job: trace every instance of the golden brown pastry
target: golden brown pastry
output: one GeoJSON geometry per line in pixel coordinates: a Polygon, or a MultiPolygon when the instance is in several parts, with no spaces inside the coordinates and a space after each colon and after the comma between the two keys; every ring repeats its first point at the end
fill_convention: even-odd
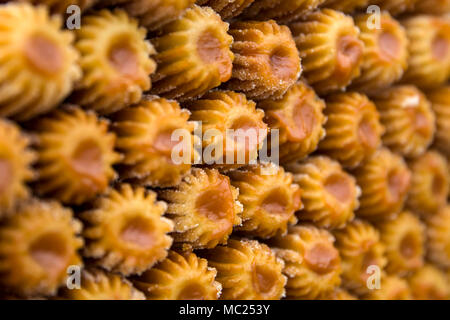
{"type": "Polygon", "coordinates": [[[444,268],[450,268],[450,206],[446,205],[435,214],[427,219],[427,256],[430,261],[444,268]]]}
{"type": "Polygon", "coordinates": [[[427,93],[427,97],[431,104],[432,109],[435,114],[436,122],[436,130],[435,135],[434,146],[441,152],[447,156],[450,156],[450,85],[445,86],[434,89],[427,93]]]}
{"type": "Polygon", "coordinates": [[[417,157],[424,153],[432,142],[435,131],[435,116],[432,110],[430,102],[426,99],[425,95],[414,86],[405,85],[392,87],[383,90],[374,96],[373,100],[381,116],[381,121],[385,128],[385,133],[382,138],[384,145],[388,147],[395,152],[399,153],[407,157],[417,157]]]}
{"type": "Polygon", "coordinates": [[[408,280],[410,286],[413,299],[418,300],[444,300],[448,299],[450,292],[446,277],[446,276],[442,271],[435,267],[427,263],[426,265],[413,274],[408,280]]]}
{"type": "Polygon", "coordinates": [[[274,165],[259,164],[250,166],[229,173],[232,185],[239,190],[239,195],[238,200],[243,205],[242,224],[235,229],[246,235],[251,235],[263,238],[267,238],[286,233],[288,226],[297,223],[295,212],[302,208],[301,199],[301,190],[298,185],[294,184],[292,174],[286,173],[282,167],[278,167],[274,165]],[[269,170],[273,171],[269,175],[269,170]]]}
{"type": "MultiPolygon", "coordinates": [[[[64,15],[67,14],[67,10],[71,5],[75,5],[83,11],[93,6],[97,2],[102,0],[14,0],[20,2],[25,2],[30,3],[36,6],[41,5],[48,7],[52,13],[56,13],[64,15]]],[[[6,1],[0,1],[1,3],[6,1]]]]}
{"type": "Polygon", "coordinates": [[[366,92],[382,89],[389,86],[396,81],[400,80],[408,65],[408,41],[405,30],[401,24],[391,17],[388,12],[382,12],[380,19],[380,28],[373,28],[368,22],[372,14],[361,14],[355,17],[355,24],[360,30],[360,39],[364,42],[363,59],[361,70],[361,75],[353,81],[352,88],[366,92]]]}
{"type": "Polygon", "coordinates": [[[269,243],[278,257],[284,261],[285,265],[283,272],[287,277],[288,281],[286,285],[286,297],[289,299],[316,299],[330,294],[339,286],[341,281],[340,276],[341,270],[340,259],[338,250],[334,246],[334,237],[327,231],[308,224],[306,225],[298,225],[290,228],[287,235],[278,236],[270,240],[269,243]]]}
{"type": "Polygon", "coordinates": [[[132,280],[136,287],[142,290],[146,295],[148,300],[218,300],[222,288],[219,282],[215,281],[217,270],[208,266],[208,260],[197,257],[194,253],[185,253],[181,254],[171,250],[168,257],[153,268],[147,271],[139,277],[132,278],[132,280]]]}
{"type": "Polygon", "coordinates": [[[205,5],[210,7],[220,14],[223,20],[228,20],[239,15],[256,0],[198,0],[195,2],[199,5],[205,5]]]}
{"type": "Polygon", "coordinates": [[[209,265],[217,269],[217,281],[220,282],[223,288],[221,298],[225,300],[278,300],[284,296],[285,292],[286,277],[282,273],[284,266],[283,261],[276,257],[275,253],[266,245],[253,240],[241,239],[243,240],[229,240],[227,246],[219,246],[204,253],[205,257],[208,259],[209,265]]]}
{"type": "Polygon", "coordinates": [[[290,31],[288,27],[279,25],[273,20],[262,22],[251,21],[243,22],[236,22],[231,25],[229,33],[233,36],[234,40],[232,47],[235,57],[233,64],[232,79],[225,85],[231,90],[244,92],[248,98],[256,100],[261,100],[270,98],[275,99],[281,98],[290,87],[295,84],[301,73],[301,65],[299,55],[290,31]]]}
{"type": "Polygon", "coordinates": [[[134,287],[131,283],[119,275],[105,272],[98,269],[83,270],[80,287],[72,289],[64,288],[60,294],[59,298],[71,300],[145,300],[145,295],[134,287]]]}
{"type": "Polygon", "coordinates": [[[109,114],[140,101],[143,93],[151,88],[150,74],[156,70],[156,63],[149,57],[156,52],[149,42],[145,40],[146,32],[144,28],[139,28],[136,20],[130,19],[124,11],[120,10],[111,11],[103,10],[96,13],[84,16],[82,20],[83,27],[76,31],[76,40],[75,45],[81,54],[80,65],[83,71],[83,78],[79,81],[71,98],[73,102],[81,105],[85,108],[94,110],[101,114],[109,114]]]}
{"type": "Polygon", "coordinates": [[[150,31],[156,31],[168,23],[178,19],[184,13],[186,9],[192,7],[196,0],[124,0],[121,6],[126,10],[128,14],[139,19],[140,24],[150,31]]]}
{"type": "MultiPolygon", "coordinates": [[[[278,129],[278,145],[280,162],[285,163],[291,161],[300,160],[317,149],[318,143],[325,135],[324,125],[326,121],[323,111],[325,108],[325,102],[317,96],[312,88],[302,81],[297,83],[291,87],[281,99],[275,100],[271,99],[260,101],[257,106],[265,110],[265,121],[269,126],[271,130],[278,129]]],[[[268,138],[269,148],[272,148],[272,139],[268,138]]]]}
{"type": "Polygon", "coordinates": [[[203,162],[207,164],[215,165],[224,169],[229,169],[239,167],[256,161],[258,157],[258,151],[262,146],[268,132],[267,126],[263,121],[264,113],[261,109],[256,109],[256,104],[252,100],[247,100],[245,94],[228,91],[212,91],[203,96],[201,99],[190,102],[185,105],[191,110],[190,120],[200,122],[202,130],[203,162]],[[206,150],[211,150],[210,154],[206,150]]]}
{"type": "Polygon", "coordinates": [[[117,189],[111,189],[103,196],[97,199],[92,209],[81,213],[81,217],[86,224],[83,234],[87,242],[83,253],[86,257],[95,259],[96,264],[109,271],[118,272],[124,275],[139,274],[153,266],[157,262],[162,260],[167,256],[167,252],[172,243],[172,238],[167,234],[173,230],[173,223],[163,216],[167,207],[166,203],[156,201],[156,193],[148,191],[141,187],[134,188],[127,184],[123,184],[117,189]]]}
{"type": "Polygon", "coordinates": [[[114,152],[115,134],[108,132],[108,121],[98,119],[93,112],[86,112],[74,107],[63,110],[58,110],[32,124],[37,138],[37,147],[38,158],[36,164],[38,179],[35,185],[35,189],[38,194],[44,196],[50,196],[66,203],[77,205],[93,199],[96,195],[105,191],[109,183],[117,176],[112,166],[120,158],[118,154],[114,152]]]}
{"type": "Polygon", "coordinates": [[[342,262],[342,278],[344,287],[359,294],[365,294],[369,292],[368,282],[373,272],[372,267],[378,267],[381,274],[387,262],[384,253],[384,246],[381,242],[379,232],[371,225],[367,222],[358,219],[349,223],[344,229],[335,231],[336,242],[335,246],[339,251],[342,262]]]}
{"type": "Polygon", "coordinates": [[[248,19],[264,20],[273,19],[280,23],[285,24],[297,20],[307,13],[314,10],[326,0],[256,0],[249,8],[244,11],[244,17],[248,19]]]}
{"type": "Polygon", "coordinates": [[[358,300],[356,296],[353,295],[346,290],[341,288],[337,288],[337,289],[329,294],[322,297],[321,296],[321,300],[358,300]]]}
{"type": "Polygon", "coordinates": [[[418,13],[434,14],[439,15],[450,12],[450,1],[448,0],[418,0],[415,6],[415,12],[418,13]]]}
{"type": "Polygon", "coordinates": [[[64,285],[68,275],[67,268],[71,266],[81,266],[82,262],[77,252],[83,246],[83,241],[78,235],[81,231],[82,227],[81,223],[73,218],[72,209],[64,208],[56,202],[43,202],[36,200],[32,200],[21,205],[12,216],[5,220],[0,227],[0,282],[3,287],[19,295],[27,296],[38,295],[50,295],[55,293],[59,286],[64,285]]]}
{"type": "Polygon", "coordinates": [[[380,149],[362,165],[353,172],[358,184],[362,191],[360,199],[360,207],[356,212],[357,216],[373,220],[384,220],[394,218],[403,208],[410,187],[411,179],[411,174],[404,160],[399,156],[390,152],[387,148],[380,149]]]}
{"type": "Polygon", "coordinates": [[[220,244],[226,244],[234,226],[241,224],[241,218],[242,206],[237,200],[238,194],[238,190],[231,185],[228,177],[220,174],[216,169],[205,169],[195,168],[190,175],[186,176],[181,184],[174,188],[159,191],[159,197],[168,202],[167,216],[171,218],[175,224],[174,233],[171,233],[175,243],[184,247],[203,248],[212,248],[220,244]]]}
{"type": "Polygon", "coordinates": [[[60,30],[62,23],[61,18],[56,16],[50,17],[46,7],[34,7],[28,4],[11,3],[0,7],[0,36],[2,40],[0,44],[0,117],[12,117],[18,120],[26,120],[55,108],[72,90],[74,82],[80,78],[81,72],[76,63],[78,54],[72,46],[73,37],[69,32],[60,30]]]}
{"type": "Polygon", "coordinates": [[[29,196],[29,191],[26,183],[34,178],[34,173],[30,167],[36,158],[36,154],[29,149],[29,138],[20,131],[20,128],[13,123],[6,120],[0,119],[0,218],[5,215],[21,201],[29,196]]]}
{"type": "Polygon", "coordinates": [[[325,110],[327,121],[325,125],[326,135],[319,145],[319,150],[325,153],[334,159],[340,161],[343,166],[353,168],[359,165],[363,161],[369,158],[381,144],[381,136],[384,132],[384,128],[380,123],[380,116],[375,106],[365,95],[354,92],[333,94],[327,98],[327,106],[325,110]]]}
{"type": "Polygon", "coordinates": [[[153,86],[152,93],[168,98],[176,98],[183,100],[199,97],[211,89],[230,79],[231,75],[234,56],[230,49],[233,39],[228,33],[228,24],[222,21],[219,15],[214,12],[211,8],[194,6],[192,9],[188,9],[181,18],[168,24],[162,28],[160,37],[151,40],[157,52],[155,59],[158,65],[156,73],[152,76],[153,86]]]}
{"type": "Polygon", "coordinates": [[[195,159],[193,130],[194,126],[188,122],[189,112],[180,108],[178,102],[155,97],[142,101],[138,104],[120,111],[114,115],[112,128],[117,135],[116,149],[124,155],[119,164],[120,177],[147,186],[167,187],[179,184],[184,176],[189,173],[192,164],[195,159]],[[178,131],[182,135],[176,135],[178,131]]]}
{"type": "Polygon", "coordinates": [[[367,300],[412,300],[411,292],[407,281],[397,276],[389,275],[391,276],[384,276],[381,281],[380,285],[380,289],[374,289],[369,292],[364,298],[367,300]]]}
{"type": "Polygon", "coordinates": [[[356,10],[359,9],[365,9],[369,2],[369,0],[325,0],[325,1],[322,6],[328,8],[329,8],[347,13],[351,13],[356,10]]]}
{"type": "Polygon", "coordinates": [[[411,188],[407,200],[407,206],[413,211],[423,216],[429,216],[435,213],[446,204],[446,200],[449,193],[449,185],[450,181],[448,164],[445,158],[437,152],[433,151],[429,151],[420,157],[410,162],[410,167],[412,174],[411,188]]]}
{"type": "Polygon", "coordinates": [[[408,68],[404,76],[402,81],[406,83],[411,83],[423,88],[430,88],[444,83],[450,75],[450,20],[435,16],[419,15],[414,16],[402,21],[406,31],[409,41],[409,46],[408,48],[410,55],[408,63],[408,68]]]}
{"type": "Polygon", "coordinates": [[[370,4],[374,4],[379,6],[381,10],[386,11],[387,11],[392,15],[399,15],[403,13],[412,11],[418,3],[424,1],[422,0],[370,0],[369,2],[370,4]]]}
{"type": "Polygon", "coordinates": [[[298,184],[302,190],[302,200],[304,205],[303,210],[299,212],[298,216],[300,220],[310,221],[318,226],[332,229],[344,227],[347,222],[351,221],[354,217],[354,211],[359,205],[358,198],[360,194],[360,190],[356,183],[354,178],[343,170],[339,163],[323,156],[309,157],[305,161],[287,164],[285,168],[293,173],[294,178],[294,182],[298,184]]]}
{"type": "Polygon", "coordinates": [[[418,269],[422,267],[424,262],[425,248],[425,228],[421,221],[414,215],[411,212],[403,211],[394,219],[390,221],[384,221],[377,226],[380,232],[381,240],[385,247],[385,252],[388,262],[386,268],[387,273],[402,275],[418,269]]]}
{"type": "Polygon", "coordinates": [[[352,18],[340,12],[329,9],[322,9],[303,16],[300,22],[293,23],[290,27],[302,60],[303,74],[309,84],[313,86],[318,93],[322,94],[343,89],[354,79],[360,75],[360,69],[363,59],[363,42],[359,40],[359,30],[355,25],[352,18]]]}

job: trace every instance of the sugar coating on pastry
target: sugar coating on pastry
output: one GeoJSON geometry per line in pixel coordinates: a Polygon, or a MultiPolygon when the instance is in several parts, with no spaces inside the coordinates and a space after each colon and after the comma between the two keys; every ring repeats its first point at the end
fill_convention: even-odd
{"type": "Polygon", "coordinates": [[[373,100],[380,114],[381,122],[385,128],[385,132],[382,138],[384,145],[388,147],[395,152],[399,153],[407,157],[415,157],[419,156],[425,152],[432,142],[435,132],[435,123],[436,119],[430,103],[422,92],[413,86],[407,85],[396,86],[385,89],[373,96],[373,100]]]}
{"type": "Polygon", "coordinates": [[[194,4],[196,0],[126,0],[126,2],[121,5],[128,14],[139,19],[140,24],[150,31],[156,31],[168,23],[178,19],[182,16],[184,12],[194,4]]]}
{"type": "Polygon", "coordinates": [[[360,199],[360,206],[356,213],[359,216],[371,220],[383,220],[395,217],[403,208],[411,183],[411,174],[405,161],[399,156],[391,152],[385,148],[381,148],[364,163],[352,172],[355,177],[362,192],[360,199]]]}
{"type": "Polygon", "coordinates": [[[380,28],[374,28],[368,22],[372,14],[361,14],[355,17],[355,24],[360,30],[360,39],[364,42],[363,59],[361,70],[361,75],[352,82],[352,89],[368,92],[382,89],[401,79],[408,65],[408,41],[405,30],[401,24],[390,16],[389,12],[382,12],[380,18],[380,28]]]}
{"type": "Polygon", "coordinates": [[[134,287],[129,281],[119,275],[105,272],[99,269],[93,269],[83,270],[81,279],[80,288],[72,289],[64,288],[58,298],[73,300],[145,300],[145,295],[134,287]]]}
{"type": "MultiPolygon", "coordinates": [[[[258,107],[265,110],[265,121],[271,130],[278,130],[278,140],[277,144],[280,162],[285,163],[291,161],[300,160],[316,150],[320,141],[325,137],[324,125],[326,121],[326,117],[324,116],[325,102],[317,96],[313,89],[304,82],[300,81],[292,86],[281,99],[275,100],[273,99],[263,100],[258,103],[258,107]]],[[[272,139],[268,138],[269,149],[272,149],[272,139]]]]}
{"type": "Polygon", "coordinates": [[[407,281],[400,277],[393,275],[387,275],[382,277],[380,284],[380,288],[371,290],[368,294],[364,296],[364,300],[411,300],[412,298],[410,289],[407,281]]]}
{"type": "Polygon", "coordinates": [[[82,261],[77,252],[83,245],[83,240],[79,237],[82,227],[81,223],[73,217],[72,210],[61,206],[56,202],[45,202],[37,200],[32,200],[22,204],[15,212],[15,214],[5,220],[0,227],[0,282],[2,286],[21,296],[53,295],[60,286],[65,284],[68,276],[67,269],[71,266],[82,267],[82,261]]]}
{"type": "Polygon", "coordinates": [[[178,185],[184,176],[188,174],[197,154],[194,149],[194,139],[193,135],[194,125],[188,122],[189,112],[180,108],[178,102],[156,97],[149,97],[138,104],[122,110],[112,116],[112,129],[117,135],[116,147],[123,155],[118,168],[122,179],[131,181],[142,185],[158,187],[168,187],[178,185]]]}
{"type": "Polygon", "coordinates": [[[282,167],[269,168],[267,164],[259,164],[250,166],[229,173],[232,185],[239,190],[239,195],[238,200],[243,205],[242,224],[235,229],[246,235],[251,235],[263,238],[267,238],[286,233],[289,225],[295,224],[298,221],[294,213],[302,207],[301,200],[301,190],[298,185],[294,184],[292,174],[286,173],[282,167]],[[265,172],[273,169],[274,172],[269,175],[265,172]]]}
{"type": "Polygon", "coordinates": [[[431,14],[440,15],[444,13],[449,13],[450,11],[450,1],[448,0],[419,0],[415,5],[414,9],[415,13],[420,13],[431,14]]]}
{"type": "Polygon", "coordinates": [[[409,283],[413,299],[418,300],[447,300],[450,293],[449,286],[447,281],[446,276],[441,270],[430,264],[426,264],[425,266],[420,269],[407,279],[409,283]]]}
{"type": "Polygon", "coordinates": [[[360,190],[354,178],[343,170],[339,163],[323,156],[308,157],[305,161],[294,162],[286,165],[285,169],[293,173],[294,182],[298,184],[302,190],[302,195],[303,209],[297,214],[300,220],[313,222],[317,226],[331,229],[344,227],[350,221],[354,218],[354,212],[359,206],[358,198],[360,194],[360,190]]]}
{"type": "Polygon", "coordinates": [[[229,240],[227,246],[219,246],[204,253],[204,256],[208,259],[209,265],[217,269],[217,281],[221,283],[223,289],[221,299],[228,300],[278,300],[285,296],[285,287],[287,279],[283,274],[284,263],[281,259],[277,258],[274,252],[266,245],[254,240],[241,239],[243,240],[229,240]]]}
{"type": "Polygon", "coordinates": [[[425,226],[414,214],[408,211],[403,211],[394,219],[383,222],[377,225],[380,232],[380,236],[385,248],[385,252],[388,262],[386,267],[386,271],[392,274],[403,275],[416,270],[423,266],[425,253],[425,226]]]}
{"type": "Polygon", "coordinates": [[[423,0],[371,0],[370,3],[379,6],[381,10],[389,12],[390,14],[395,16],[399,15],[403,13],[410,12],[419,4],[417,3],[423,2],[423,0]]]}
{"type": "Polygon", "coordinates": [[[435,115],[436,123],[436,130],[435,134],[434,145],[439,151],[448,156],[450,156],[450,86],[446,86],[440,87],[427,92],[427,97],[431,104],[431,107],[435,115]]]}
{"type": "Polygon", "coordinates": [[[330,294],[337,289],[341,282],[340,276],[341,270],[340,259],[338,250],[334,246],[334,237],[327,231],[308,224],[294,226],[290,228],[288,234],[275,237],[268,241],[276,255],[284,261],[285,265],[283,272],[287,277],[288,281],[286,285],[286,297],[289,299],[316,299],[330,294]]]}
{"type": "Polygon", "coordinates": [[[168,98],[176,98],[181,101],[199,97],[211,89],[231,79],[234,55],[230,49],[234,38],[227,33],[229,25],[221,20],[220,16],[208,7],[195,6],[191,9],[188,9],[181,18],[168,24],[161,29],[161,35],[151,40],[157,52],[154,58],[158,65],[156,73],[152,76],[153,86],[152,93],[168,98]]]}
{"type": "Polygon", "coordinates": [[[446,81],[450,74],[450,21],[442,17],[423,15],[418,15],[403,20],[402,23],[405,27],[407,36],[409,40],[409,45],[408,49],[410,54],[408,62],[408,68],[402,80],[405,83],[411,83],[426,89],[442,84],[446,81]]]}
{"type": "Polygon", "coordinates": [[[34,7],[29,4],[10,3],[0,6],[0,36],[2,40],[0,47],[0,84],[2,89],[0,93],[0,117],[11,117],[17,120],[26,120],[55,108],[72,91],[74,84],[81,76],[81,71],[76,62],[78,54],[72,45],[73,37],[70,32],[61,30],[62,20],[57,16],[50,16],[46,6],[34,7]]]}
{"type": "Polygon", "coordinates": [[[233,66],[232,79],[225,85],[231,90],[244,92],[248,98],[256,100],[261,100],[270,98],[275,99],[281,98],[288,89],[296,82],[300,75],[302,70],[299,55],[290,31],[288,27],[279,25],[272,20],[262,22],[254,21],[246,21],[236,22],[231,25],[229,33],[233,36],[234,40],[232,46],[232,50],[235,55],[233,66]]]}
{"type": "Polygon", "coordinates": [[[242,205],[237,201],[238,195],[238,190],[230,184],[230,178],[221,174],[215,169],[207,169],[193,168],[192,173],[185,177],[181,183],[174,188],[159,191],[159,197],[168,203],[167,216],[173,220],[175,225],[172,235],[175,243],[179,246],[197,248],[212,248],[220,244],[226,244],[229,236],[233,232],[233,227],[241,223],[241,219],[242,205]]]}
{"type": "Polygon", "coordinates": [[[123,184],[116,189],[111,189],[104,195],[97,199],[90,210],[83,212],[80,216],[86,224],[83,235],[88,241],[83,253],[86,257],[95,259],[94,263],[109,271],[117,272],[124,275],[139,274],[150,268],[156,263],[164,259],[172,243],[172,238],[168,235],[173,229],[173,222],[163,216],[167,207],[165,202],[156,201],[156,193],[152,191],[147,191],[142,187],[133,187],[128,184],[123,184]]]}
{"type": "Polygon", "coordinates": [[[138,277],[134,277],[132,281],[137,288],[141,289],[149,300],[217,300],[220,296],[222,287],[220,283],[216,281],[217,270],[208,265],[207,259],[200,258],[193,253],[178,253],[174,251],[170,251],[168,257],[153,268],[147,271],[138,277]]]}
{"type": "Polygon", "coordinates": [[[263,122],[264,112],[260,109],[256,109],[256,104],[252,101],[247,99],[244,94],[231,91],[213,91],[204,95],[201,99],[185,103],[191,112],[190,121],[194,121],[201,124],[203,137],[202,141],[203,151],[203,162],[224,169],[230,169],[240,167],[246,164],[254,163],[258,157],[258,150],[263,147],[263,143],[268,133],[267,125],[263,122]],[[212,150],[208,154],[206,150],[212,150]]]}
{"type": "Polygon", "coordinates": [[[85,108],[94,110],[101,114],[109,114],[141,100],[143,91],[149,90],[151,86],[150,75],[156,70],[156,65],[150,56],[156,53],[149,42],[145,40],[146,32],[144,28],[139,28],[136,20],[130,19],[123,10],[108,11],[102,10],[82,17],[83,28],[77,29],[75,46],[81,54],[79,63],[83,71],[83,77],[77,84],[74,92],[71,97],[72,102],[79,104],[85,108]]]}
{"type": "Polygon", "coordinates": [[[305,14],[314,10],[326,0],[256,0],[249,8],[244,11],[243,17],[247,19],[266,20],[273,19],[280,23],[285,24],[296,20],[300,18],[305,14]]]}
{"type": "Polygon", "coordinates": [[[210,7],[220,14],[223,20],[228,20],[240,15],[241,15],[244,10],[252,4],[256,0],[198,0],[195,2],[199,5],[205,5],[210,7]]]}
{"type": "Polygon", "coordinates": [[[324,9],[304,15],[301,20],[290,25],[291,30],[302,60],[303,75],[307,81],[319,94],[323,94],[344,89],[351,83],[351,81],[360,75],[360,69],[363,59],[363,53],[364,47],[363,43],[359,38],[359,30],[355,25],[353,19],[349,16],[337,11],[329,9],[324,9]]]}
{"type": "Polygon", "coordinates": [[[52,197],[65,203],[78,205],[82,203],[93,199],[96,195],[105,191],[111,181],[117,176],[112,166],[119,160],[120,156],[114,151],[115,135],[108,131],[108,121],[98,118],[93,112],[86,112],[76,107],[58,110],[32,124],[37,138],[36,146],[38,157],[36,164],[38,178],[35,185],[35,190],[39,195],[52,197]]]}
{"type": "Polygon", "coordinates": [[[442,155],[435,151],[429,151],[420,157],[409,162],[409,164],[412,174],[411,186],[407,201],[408,208],[417,213],[423,216],[430,216],[434,214],[446,204],[446,200],[449,193],[449,170],[447,161],[442,155]]]}
{"type": "Polygon", "coordinates": [[[450,268],[450,206],[446,205],[435,214],[430,217],[426,220],[427,226],[427,255],[428,259],[437,265],[446,268],[450,268]]]}
{"type": "Polygon", "coordinates": [[[325,0],[325,1],[322,6],[328,8],[329,8],[347,13],[351,13],[357,10],[358,9],[362,9],[366,8],[370,1],[368,0],[325,0]]]}
{"type": "Polygon", "coordinates": [[[343,286],[348,289],[353,291],[358,294],[364,294],[369,292],[368,281],[373,272],[372,268],[377,267],[382,273],[387,261],[384,255],[384,246],[381,242],[378,230],[369,223],[362,220],[357,219],[347,224],[346,228],[333,232],[336,239],[335,247],[339,250],[341,259],[342,271],[342,276],[343,286]]]}
{"type": "Polygon", "coordinates": [[[29,137],[22,133],[19,127],[13,123],[6,120],[0,119],[0,217],[9,213],[19,202],[28,197],[30,193],[26,183],[35,177],[34,173],[30,166],[36,159],[36,155],[29,147],[30,141],[29,137]]]}
{"type": "Polygon", "coordinates": [[[341,162],[344,167],[354,168],[370,157],[378,148],[381,144],[381,139],[384,129],[380,122],[380,115],[374,104],[363,94],[355,92],[348,92],[334,94],[328,97],[325,112],[327,119],[325,126],[326,136],[319,144],[319,150],[332,158],[341,162]]]}

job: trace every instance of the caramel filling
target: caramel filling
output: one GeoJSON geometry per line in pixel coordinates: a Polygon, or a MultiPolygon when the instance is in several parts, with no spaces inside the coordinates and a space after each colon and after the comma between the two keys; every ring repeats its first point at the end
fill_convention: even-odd
{"type": "Polygon", "coordinates": [[[407,259],[411,259],[416,257],[419,252],[419,249],[418,251],[420,245],[417,240],[416,236],[413,234],[406,234],[402,239],[400,245],[400,251],[401,255],[407,259]]]}
{"type": "Polygon", "coordinates": [[[34,68],[43,73],[50,74],[54,74],[60,72],[63,67],[64,63],[64,58],[63,54],[58,46],[50,39],[42,35],[35,35],[27,39],[29,40],[25,43],[24,52],[25,56],[28,61],[34,68]]]}
{"type": "Polygon", "coordinates": [[[29,249],[30,254],[31,258],[45,270],[52,274],[58,274],[65,269],[66,265],[67,257],[67,249],[65,243],[65,239],[56,233],[48,233],[41,236],[34,241],[31,245],[29,249]]]}
{"type": "Polygon", "coordinates": [[[234,201],[228,177],[221,176],[215,184],[208,186],[208,190],[201,193],[197,196],[195,206],[199,214],[205,217],[216,225],[211,236],[214,238],[221,238],[226,234],[230,233],[232,229],[234,217],[234,201]]]}
{"type": "Polygon", "coordinates": [[[171,157],[172,149],[180,142],[176,140],[172,140],[172,134],[174,130],[175,129],[167,129],[158,133],[155,138],[153,144],[153,148],[158,152],[163,155],[170,157],[171,157]]]}
{"type": "Polygon", "coordinates": [[[317,243],[311,248],[306,250],[304,256],[304,260],[310,269],[319,274],[324,274],[329,273],[333,271],[337,268],[339,261],[339,256],[338,252],[335,248],[328,244],[321,243],[317,243]]]}
{"type": "Polygon", "coordinates": [[[372,248],[369,248],[363,256],[361,266],[362,270],[361,270],[363,277],[364,278],[368,277],[367,269],[371,266],[375,265],[376,267],[378,264],[378,257],[377,255],[372,248]]]}
{"type": "Polygon", "coordinates": [[[202,33],[197,42],[197,51],[200,58],[204,63],[209,64],[213,64],[217,66],[219,73],[220,81],[223,82],[228,80],[231,76],[232,65],[232,61],[228,52],[228,47],[223,45],[219,39],[215,36],[213,32],[207,30],[202,33]]]}
{"type": "Polygon", "coordinates": [[[436,38],[432,41],[431,48],[432,54],[435,59],[438,60],[444,60],[448,57],[449,53],[450,46],[449,42],[447,38],[440,35],[439,35],[435,37],[436,38]]]}
{"type": "Polygon", "coordinates": [[[290,202],[288,197],[285,191],[282,188],[278,188],[271,191],[264,199],[261,204],[261,208],[270,214],[279,215],[290,215],[294,212],[289,212],[289,206],[290,202]]]}
{"type": "Polygon", "coordinates": [[[103,157],[101,148],[97,144],[95,141],[87,140],[79,144],[72,156],[71,163],[73,168],[81,177],[83,184],[92,191],[96,192],[104,189],[107,185],[107,179],[104,173],[103,164],[103,157]]]}
{"type": "Polygon", "coordinates": [[[133,244],[144,249],[149,249],[154,245],[156,241],[155,236],[153,232],[153,227],[150,221],[141,217],[136,217],[126,222],[120,233],[120,236],[123,241],[133,244]]]}
{"type": "Polygon", "coordinates": [[[207,294],[206,294],[204,286],[198,283],[194,282],[193,282],[184,286],[180,291],[177,297],[177,300],[206,300],[206,298],[207,294]]]}
{"type": "Polygon", "coordinates": [[[373,149],[377,147],[379,139],[373,123],[371,120],[370,116],[363,116],[360,122],[359,121],[358,132],[358,136],[360,141],[362,145],[369,149],[373,149]]]}
{"type": "Polygon", "coordinates": [[[424,137],[430,136],[432,124],[431,123],[427,117],[422,111],[417,108],[408,108],[407,110],[410,116],[413,128],[419,134],[424,137]]]}
{"type": "Polygon", "coordinates": [[[135,51],[129,43],[124,41],[116,44],[111,47],[108,54],[108,58],[110,63],[116,71],[127,77],[132,77],[136,76],[139,72],[139,60],[137,55],[135,51]]]}
{"type": "Polygon", "coordinates": [[[7,191],[10,186],[10,185],[13,180],[13,176],[12,167],[8,160],[2,159],[0,159],[0,195],[6,191],[7,191]]]}
{"type": "Polygon", "coordinates": [[[248,153],[257,148],[260,142],[259,131],[259,129],[255,121],[247,117],[240,117],[234,121],[231,127],[229,128],[233,130],[233,137],[234,143],[232,147],[235,149],[240,149],[237,144],[244,144],[246,147],[242,149],[246,151],[245,158],[246,163],[250,160],[248,153]]]}
{"type": "Polygon", "coordinates": [[[350,35],[346,35],[340,37],[337,42],[336,67],[335,71],[335,75],[338,80],[342,82],[347,82],[351,76],[352,72],[362,59],[363,49],[362,43],[354,36],[350,35]]]}
{"type": "Polygon", "coordinates": [[[340,202],[345,203],[352,201],[353,191],[352,185],[350,179],[345,175],[340,173],[336,173],[329,176],[324,183],[324,187],[327,192],[336,199],[340,202]]]}
{"type": "Polygon", "coordinates": [[[406,193],[410,183],[410,176],[408,171],[394,169],[388,172],[387,178],[388,190],[392,202],[399,202],[406,193]]]}
{"type": "Polygon", "coordinates": [[[257,265],[253,267],[253,281],[254,289],[261,294],[266,295],[270,294],[273,289],[276,285],[278,281],[279,276],[277,272],[264,265],[257,265]]]}
{"type": "Polygon", "coordinates": [[[395,35],[390,32],[384,31],[379,36],[378,41],[378,45],[380,49],[381,54],[386,60],[390,60],[391,61],[397,59],[398,56],[400,52],[400,48],[401,48],[399,39],[395,35]]]}
{"type": "Polygon", "coordinates": [[[279,79],[284,81],[288,81],[296,77],[297,69],[296,63],[291,54],[291,49],[283,47],[279,47],[272,51],[269,57],[269,61],[271,69],[274,75],[279,79]]]}

